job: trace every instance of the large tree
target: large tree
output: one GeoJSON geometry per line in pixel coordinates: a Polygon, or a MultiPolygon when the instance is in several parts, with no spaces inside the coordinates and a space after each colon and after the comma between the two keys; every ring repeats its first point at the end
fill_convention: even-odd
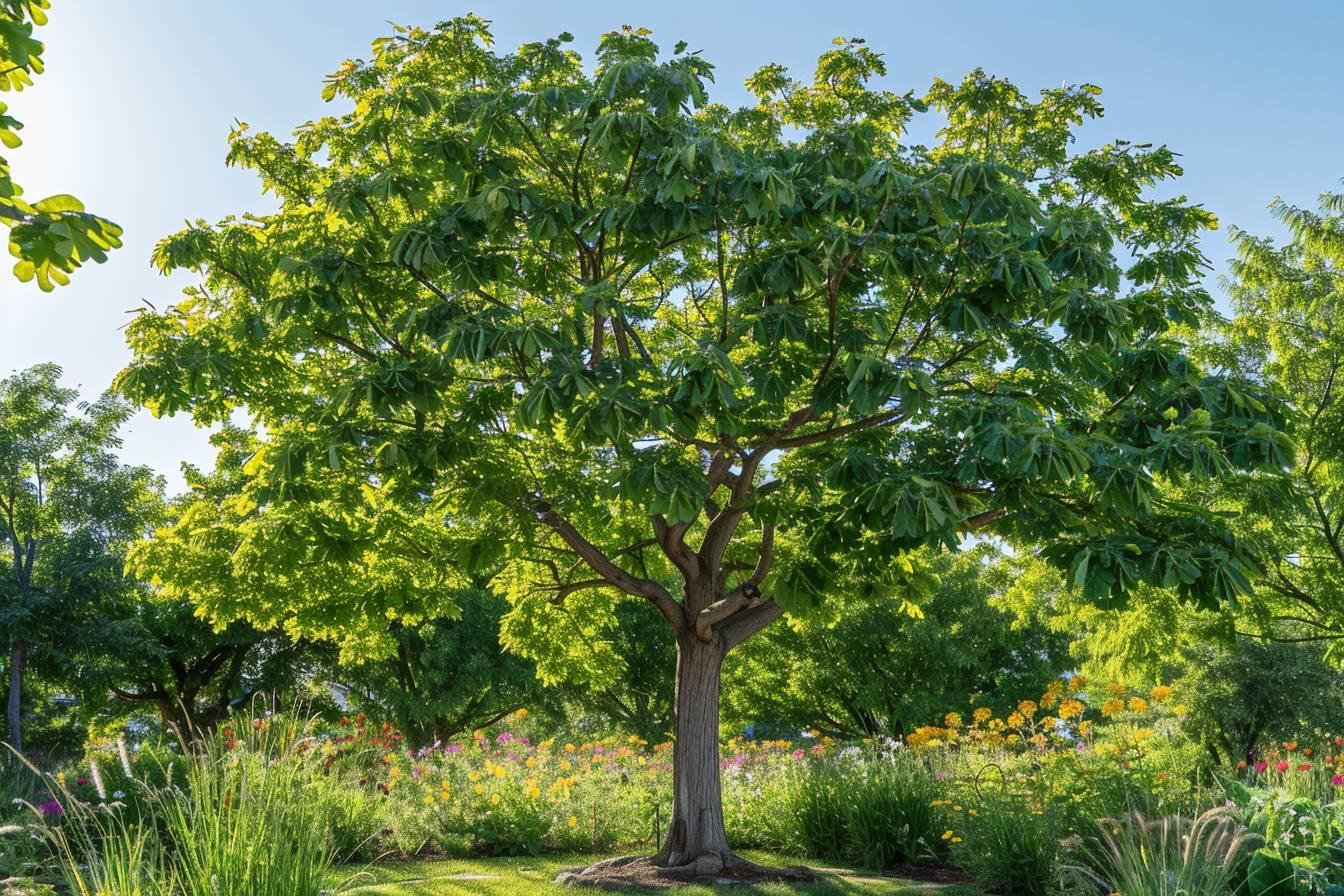
{"type": "Polygon", "coordinates": [[[918,99],[875,86],[886,65],[863,41],[841,41],[820,58],[811,84],[768,65],[747,81],[756,103],[737,110],[708,102],[712,66],[682,43],[666,58],[641,29],[604,34],[591,68],[559,38],[496,54],[485,21],[468,16],[429,29],[401,28],[331,76],[325,92],[346,110],[300,127],[293,143],[239,129],[228,158],[258,171],[278,210],[190,227],[158,246],[159,267],[202,274],[179,306],[141,314],[127,330],[136,356],[119,385],[159,414],[186,411],[211,424],[245,407],[268,434],[251,470],[246,539],[229,560],[259,584],[251,599],[206,607],[385,650],[387,618],[440,616],[452,592],[424,580],[424,555],[450,567],[502,569],[492,583],[513,602],[504,637],[541,665],[571,659],[622,594],[645,600],[677,645],[673,818],[655,864],[667,873],[700,875],[738,867],[724,833],[719,784],[718,692],[724,655],[785,613],[821,600],[837,581],[860,582],[863,601],[891,597],[894,556],[985,530],[1043,551],[1094,599],[1117,597],[1141,580],[1171,585],[1192,601],[1217,602],[1246,589],[1255,565],[1214,515],[1163,496],[1157,482],[1288,460],[1274,405],[1252,384],[1237,384],[1188,360],[1180,334],[1209,313],[1197,240],[1213,218],[1184,199],[1150,199],[1146,188],[1180,173],[1172,151],[1120,142],[1071,155],[1072,130],[1101,111],[1094,86],[1047,89],[1036,101],[980,71],[918,99]],[[906,121],[932,104],[946,119],[933,149],[903,142],[906,121]]]}
{"type": "MultiPolygon", "coordinates": [[[[23,190],[13,179],[8,161],[0,155],[0,225],[10,227],[8,243],[11,254],[18,258],[13,271],[21,281],[35,281],[44,292],[69,282],[69,274],[87,261],[105,262],[107,251],[120,246],[121,228],[105,218],[86,212],[82,203],[70,194],[57,194],[31,203],[23,198],[23,190]]],[[[0,0],[0,92],[20,91],[32,84],[32,76],[43,72],[43,43],[34,37],[34,27],[46,24],[50,0],[0,0]]],[[[17,132],[23,125],[8,113],[6,104],[0,102],[0,143],[11,150],[22,144],[17,132]]]]}
{"type": "Polygon", "coordinates": [[[60,386],[60,368],[46,363],[0,380],[0,558],[6,569],[0,584],[0,630],[8,646],[9,698],[8,707],[9,743],[21,750],[22,686],[31,651],[72,655],[80,646],[85,623],[108,596],[123,586],[121,563],[126,543],[141,536],[161,506],[160,483],[148,468],[123,465],[114,453],[119,444],[117,429],[132,411],[125,402],[109,395],[75,409],[76,391],[60,386]]]}

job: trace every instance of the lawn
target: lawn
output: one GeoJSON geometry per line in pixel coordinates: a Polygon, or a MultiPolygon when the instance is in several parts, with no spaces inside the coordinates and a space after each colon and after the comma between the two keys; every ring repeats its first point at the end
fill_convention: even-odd
{"type": "MultiPolygon", "coordinates": [[[[331,885],[346,884],[341,892],[366,896],[455,896],[475,893],[484,896],[511,896],[515,894],[571,894],[577,891],[551,883],[560,870],[589,864],[596,858],[587,856],[565,857],[421,860],[395,860],[364,868],[343,866],[332,873],[331,885]]],[[[982,891],[971,887],[920,883],[829,866],[814,884],[803,887],[780,884],[733,888],[733,894],[797,894],[801,896],[913,896],[920,893],[941,896],[982,896],[982,891]]],[[[808,864],[795,858],[749,853],[751,858],[761,863],[786,864],[808,864]]],[[[689,887],[675,891],[683,896],[702,896],[717,891],[708,887],[689,887]]]]}

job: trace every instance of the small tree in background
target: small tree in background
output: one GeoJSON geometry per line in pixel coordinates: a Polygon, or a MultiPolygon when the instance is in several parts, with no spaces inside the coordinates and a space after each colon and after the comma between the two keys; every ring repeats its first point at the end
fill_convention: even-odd
{"type": "MultiPolygon", "coordinates": [[[[1184,354],[1182,333],[1210,314],[1197,239],[1213,218],[1182,199],[1149,199],[1145,189],[1180,173],[1170,150],[1120,142],[1071,155],[1072,129],[1101,111],[1093,86],[1048,89],[1036,101],[980,71],[919,98],[875,86],[886,65],[863,41],[842,41],[821,57],[811,84],[769,65],[747,81],[756,104],[736,110],[709,102],[710,63],[680,44],[665,58],[643,30],[604,34],[591,69],[559,38],[496,54],[484,20],[466,16],[430,29],[401,28],[331,77],[324,95],[352,105],[300,128],[293,143],[239,129],[229,161],[258,170],[279,211],[190,227],[158,246],[159,267],[203,275],[178,307],[140,315],[128,330],[135,356],[119,387],[160,414],[186,411],[211,424],[245,407],[268,434],[235,512],[238,543],[226,562],[256,587],[199,595],[207,611],[342,641],[345,651],[388,651],[387,619],[415,622],[452,610],[452,580],[485,569],[512,604],[503,638],[545,669],[613,650],[596,638],[621,594],[645,601],[677,644],[673,819],[654,863],[666,874],[750,873],[726,842],[719,785],[718,683],[725,655],[789,610],[801,612],[844,582],[859,582],[855,602],[891,599],[903,552],[987,531],[1041,552],[1093,600],[1118,600],[1137,582],[1157,582],[1207,605],[1244,593],[1256,566],[1215,515],[1162,494],[1158,482],[1290,461],[1276,408],[1262,390],[1200,368],[1184,354]],[[932,105],[947,118],[933,149],[901,142],[908,118],[932,105]]],[[[181,537],[214,537],[184,517],[181,537]]],[[[180,568],[165,562],[155,572],[168,583],[180,568]]]]}
{"type": "MultiPolygon", "coordinates": [[[[44,292],[69,283],[69,274],[88,261],[104,262],[108,251],[121,246],[121,228],[110,221],[87,212],[79,200],[68,194],[54,195],[31,203],[22,198],[22,188],[13,180],[8,162],[0,155],[0,224],[10,228],[8,244],[11,254],[18,259],[13,272],[23,282],[35,280],[44,292]]],[[[32,84],[32,76],[43,72],[43,44],[33,36],[35,26],[46,25],[49,0],[0,0],[0,92],[20,91],[32,84]]],[[[11,150],[22,144],[17,132],[23,125],[7,113],[7,106],[0,102],[0,143],[11,150]]]]}
{"type": "Polygon", "coordinates": [[[787,734],[814,728],[834,737],[902,737],[919,726],[935,723],[949,710],[963,709],[969,696],[1006,714],[1018,701],[1038,695],[1073,664],[1068,653],[1069,634],[1050,630],[1037,619],[993,607],[994,598],[1007,590],[1021,569],[983,542],[975,548],[958,554],[911,555],[907,586],[896,591],[907,600],[866,601],[853,597],[858,587],[843,587],[817,611],[771,626],[730,655],[725,667],[725,714],[740,725],[765,723],[781,726],[787,734]]]}
{"type": "Polygon", "coordinates": [[[80,649],[83,626],[108,597],[124,586],[121,561],[126,545],[154,523],[162,507],[161,484],[148,468],[124,466],[113,451],[120,445],[117,430],[132,411],[125,403],[109,395],[73,411],[77,393],[60,385],[60,368],[46,363],[0,380],[0,556],[5,572],[0,582],[0,629],[5,635],[9,657],[8,737],[15,749],[21,749],[22,684],[31,651],[74,654],[80,649]]]}

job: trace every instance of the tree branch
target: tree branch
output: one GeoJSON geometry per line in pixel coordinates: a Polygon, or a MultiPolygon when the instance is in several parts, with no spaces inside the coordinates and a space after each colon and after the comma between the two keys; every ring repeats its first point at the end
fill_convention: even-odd
{"type": "Polygon", "coordinates": [[[551,509],[550,505],[538,497],[523,500],[523,504],[541,522],[556,532],[569,548],[595,572],[605,580],[626,593],[651,601],[677,633],[684,631],[686,621],[682,609],[665,587],[654,581],[632,575],[617,564],[600,549],[589,541],[565,518],[551,509]]]}

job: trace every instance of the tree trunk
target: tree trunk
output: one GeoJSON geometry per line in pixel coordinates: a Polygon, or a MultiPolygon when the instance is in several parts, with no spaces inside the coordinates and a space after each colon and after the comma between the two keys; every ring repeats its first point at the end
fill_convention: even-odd
{"type": "Polygon", "coordinates": [[[674,779],[674,803],[667,838],[653,862],[663,868],[694,866],[698,874],[713,874],[735,861],[725,834],[720,781],[719,732],[720,671],[726,651],[718,637],[708,645],[689,633],[679,639],[676,678],[673,773],[674,779]]]}
{"type": "Polygon", "coordinates": [[[11,644],[10,657],[10,674],[8,708],[7,712],[8,722],[9,742],[15,751],[22,753],[21,726],[21,685],[26,662],[26,642],[19,640],[11,644]]]}

